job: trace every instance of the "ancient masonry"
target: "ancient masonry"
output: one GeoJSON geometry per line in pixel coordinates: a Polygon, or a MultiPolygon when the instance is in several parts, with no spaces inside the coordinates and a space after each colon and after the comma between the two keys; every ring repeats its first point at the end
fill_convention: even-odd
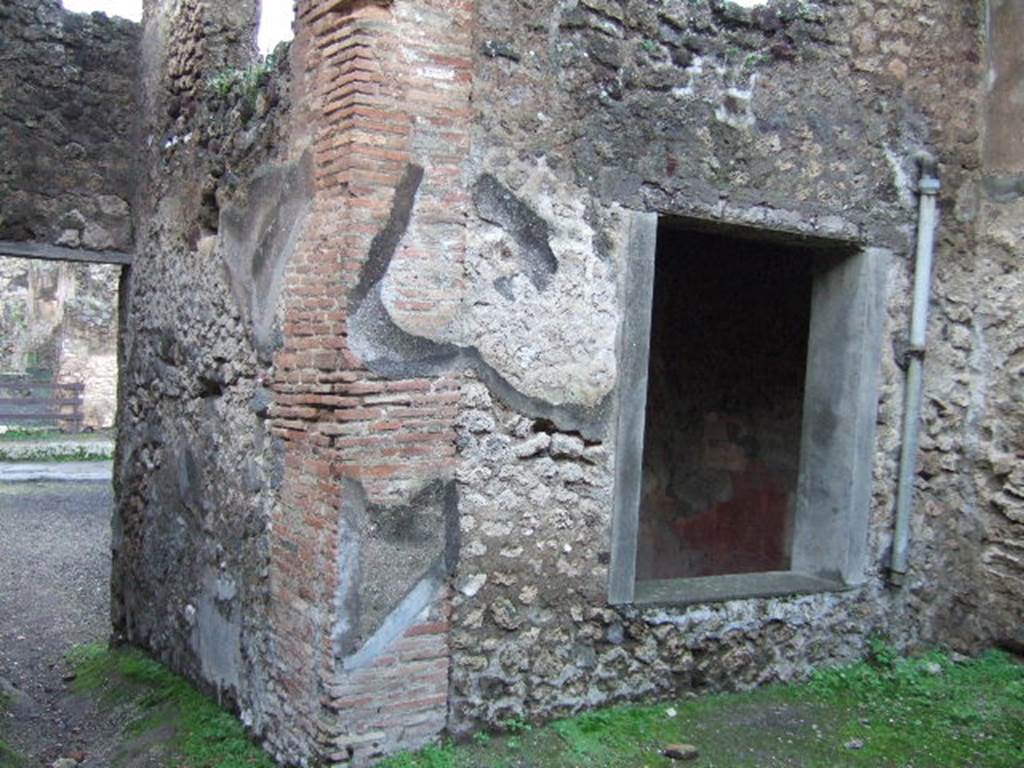
{"type": "Polygon", "coordinates": [[[0,373],[22,373],[35,369],[62,382],[84,383],[84,426],[109,428],[114,422],[117,374],[117,307],[119,267],[103,264],[59,263],[8,257],[8,244],[32,244],[93,251],[132,250],[131,200],[134,193],[134,125],[138,26],[127,21],[65,13],[58,3],[10,1],[0,4],[0,147],[0,295],[0,373]]]}
{"type": "MultiPolygon", "coordinates": [[[[1024,292],[1020,256],[1024,235],[1023,0],[770,0],[747,10],[724,0],[299,0],[293,42],[261,61],[254,54],[255,1],[148,0],[143,25],[119,43],[137,62],[129,151],[92,160],[91,190],[117,179],[130,159],[133,264],[124,278],[113,581],[113,629],[228,701],[282,765],[365,765],[384,755],[515,718],[542,719],[608,703],[802,678],[814,667],[859,658],[873,634],[907,648],[939,643],[967,653],[993,644],[1022,648],[1024,581],[1024,292]],[[920,363],[925,369],[917,451],[910,450],[908,541],[894,535],[905,402],[920,363]],[[911,342],[912,282],[935,231],[926,345],[911,342]]],[[[60,212],[22,193],[21,229],[0,239],[56,243],[60,212]]],[[[25,46],[47,19],[24,16],[29,0],[7,0],[0,12],[25,18],[25,46]]],[[[53,177],[46,200],[61,201],[83,182],[53,177]]]]}

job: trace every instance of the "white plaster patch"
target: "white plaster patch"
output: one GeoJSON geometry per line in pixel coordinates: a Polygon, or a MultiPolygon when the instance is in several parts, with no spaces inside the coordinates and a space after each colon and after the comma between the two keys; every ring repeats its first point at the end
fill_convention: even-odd
{"type": "MultiPolygon", "coordinates": [[[[391,320],[405,332],[439,342],[475,348],[482,358],[520,393],[556,404],[596,406],[613,388],[617,372],[615,342],[618,323],[617,292],[614,266],[597,256],[594,230],[587,222],[586,193],[559,179],[543,159],[525,171],[525,181],[513,191],[548,225],[548,242],[558,265],[547,284],[539,288],[524,271],[519,245],[511,234],[484,221],[471,228],[464,267],[454,258],[424,258],[445,248],[443,228],[441,244],[425,252],[416,210],[382,283],[381,299],[391,320]]],[[[419,195],[425,195],[434,182],[428,173],[419,195]]],[[[450,254],[457,254],[454,230],[450,254]]]]}
{"type": "Polygon", "coordinates": [[[908,208],[913,206],[913,202],[912,184],[903,164],[903,159],[897,154],[887,145],[883,145],[884,155],[893,173],[893,183],[898,193],[901,204],[908,208]]]}
{"type": "Polygon", "coordinates": [[[483,573],[478,573],[468,577],[462,582],[458,588],[461,593],[467,597],[473,597],[481,590],[488,580],[487,574],[483,573]]]}

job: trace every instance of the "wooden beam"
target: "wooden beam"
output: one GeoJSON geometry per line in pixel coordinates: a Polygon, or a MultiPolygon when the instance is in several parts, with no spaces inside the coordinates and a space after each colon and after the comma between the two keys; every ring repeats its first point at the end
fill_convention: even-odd
{"type": "Polygon", "coordinates": [[[20,242],[0,240],[0,256],[5,256],[47,260],[113,264],[125,266],[131,265],[133,260],[132,254],[119,251],[98,251],[57,246],[42,243],[28,242],[20,242]]]}

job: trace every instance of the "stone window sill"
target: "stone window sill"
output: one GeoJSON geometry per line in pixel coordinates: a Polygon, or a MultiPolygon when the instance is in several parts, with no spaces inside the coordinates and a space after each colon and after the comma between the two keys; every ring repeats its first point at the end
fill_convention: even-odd
{"type": "Polygon", "coordinates": [[[638,581],[635,586],[633,603],[637,605],[682,605],[717,602],[735,599],[781,597],[815,593],[846,591],[853,587],[838,580],[828,579],[790,571],[764,572],[662,580],[638,581]]]}

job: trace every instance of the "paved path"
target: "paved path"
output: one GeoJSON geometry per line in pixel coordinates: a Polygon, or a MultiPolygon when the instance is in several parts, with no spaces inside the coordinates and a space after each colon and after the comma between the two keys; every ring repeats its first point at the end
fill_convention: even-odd
{"type": "Polygon", "coordinates": [[[112,461],[87,461],[85,462],[14,463],[0,463],[0,483],[51,482],[109,482],[112,475],[112,461]]]}
{"type": "Polygon", "coordinates": [[[113,503],[112,485],[108,482],[0,483],[0,688],[13,695],[9,711],[0,718],[0,738],[29,759],[28,766],[49,765],[55,758],[79,751],[94,753],[102,714],[68,696],[64,656],[73,645],[89,642],[105,642],[109,636],[110,523],[113,503]]]}

